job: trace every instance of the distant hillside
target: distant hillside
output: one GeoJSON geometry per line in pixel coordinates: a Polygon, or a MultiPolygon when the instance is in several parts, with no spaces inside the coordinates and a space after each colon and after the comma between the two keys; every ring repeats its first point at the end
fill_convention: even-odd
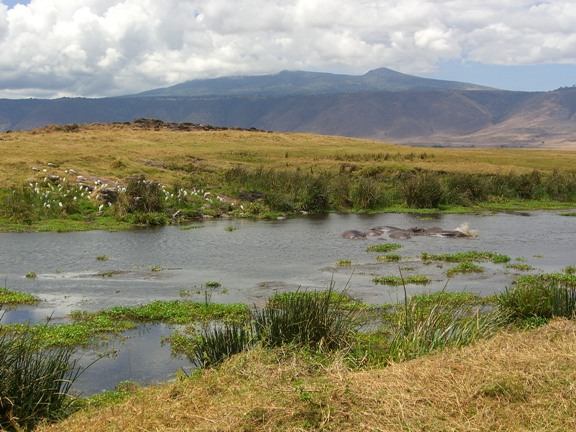
{"type": "Polygon", "coordinates": [[[79,98],[10,100],[0,100],[0,131],[31,129],[51,124],[127,122],[139,118],[153,118],[173,122],[187,122],[227,127],[253,128],[289,132],[304,132],[376,139],[419,146],[478,147],[576,148],[576,88],[567,88],[549,92],[516,92],[491,89],[470,84],[425,79],[402,74],[386,69],[378,69],[361,76],[352,76],[304,72],[289,72],[257,77],[239,77],[192,81],[131,96],[96,99],[79,98]]]}
{"type": "Polygon", "coordinates": [[[189,81],[173,86],[140,93],[132,96],[145,97],[174,96],[182,97],[229,96],[267,96],[310,95],[386,91],[446,90],[484,90],[489,88],[472,84],[423,78],[404,74],[385,68],[380,68],[359,76],[324,73],[295,71],[284,71],[277,74],[258,76],[241,76],[189,81]]]}

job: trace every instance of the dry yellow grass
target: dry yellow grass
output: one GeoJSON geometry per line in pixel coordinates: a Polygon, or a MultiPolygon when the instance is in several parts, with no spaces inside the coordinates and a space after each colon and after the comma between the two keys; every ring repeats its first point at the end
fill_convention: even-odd
{"type": "Polygon", "coordinates": [[[408,147],[375,141],[341,137],[249,131],[200,131],[188,132],[168,130],[144,130],[133,125],[115,124],[111,125],[84,125],[76,132],[65,132],[53,127],[40,130],[0,134],[0,186],[14,185],[41,175],[32,171],[32,166],[63,176],[63,169],[70,168],[85,176],[97,176],[104,179],[121,180],[132,173],[145,173],[151,178],[168,183],[182,178],[188,169],[207,170],[229,167],[239,163],[255,166],[328,170],[336,171],[343,163],[350,162],[359,167],[375,166],[404,168],[419,167],[427,169],[464,172],[492,172],[505,173],[511,170],[528,171],[533,169],[550,170],[573,170],[576,165],[576,151],[485,149],[449,149],[408,147]],[[385,154],[392,156],[388,161],[370,157],[385,154]],[[49,161],[61,166],[56,170],[46,166],[49,161]],[[346,155],[363,156],[367,159],[350,157],[346,155]]]}
{"type": "Polygon", "coordinates": [[[500,333],[494,338],[460,350],[451,350],[381,369],[359,372],[349,371],[337,360],[330,366],[314,370],[299,358],[286,353],[282,359],[275,353],[256,351],[235,357],[218,370],[205,371],[200,378],[143,389],[124,404],[79,413],[59,424],[38,429],[44,432],[73,431],[282,431],[314,430],[359,431],[576,431],[576,325],[572,321],[559,320],[532,332],[500,333]]]}

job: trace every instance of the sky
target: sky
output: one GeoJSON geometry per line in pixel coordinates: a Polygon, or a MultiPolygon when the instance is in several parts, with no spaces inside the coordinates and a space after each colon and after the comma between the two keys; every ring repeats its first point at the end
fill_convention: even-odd
{"type": "Polygon", "coordinates": [[[547,91],[576,84],[576,0],[214,0],[0,0],[0,98],[104,97],[130,94],[196,79],[277,73],[283,70],[298,70],[361,75],[380,66],[422,77],[469,82],[508,90],[547,91]]]}

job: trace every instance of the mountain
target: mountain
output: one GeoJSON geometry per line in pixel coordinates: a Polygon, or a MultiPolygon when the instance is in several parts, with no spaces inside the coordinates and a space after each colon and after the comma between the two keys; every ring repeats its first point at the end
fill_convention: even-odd
{"type": "Polygon", "coordinates": [[[298,71],[283,71],[277,74],[258,76],[240,76],[188,81],[174,86],[147,91],[132,96],[141,97],[158,97],[162,96],[193,97],[222,96],[269,96],[310,95],[386,91],[435,90],[482,90],[488,88],[472,84],[457,82],[422,78],[404,74],[385,68],[379,68],[360,76],[298,71]]]}
{"type": "Polygon", "coordinates": [[[93,99],[83,98],[0,100],[0,131],[31,129],[51,124],[128,122],[138,118],[154,118],[171,122],[184,122],[228,127],[253,128],[286,132],[305,132],[375,139],[418,146],[473,147],[511,147],[576,149],[576,88],[564,88],[549,92],[528,92],[506,91],[464,83],[426,79],[403,74],[382,68],[360,76],[307,72],[283,72],[273,75],[223,78],[191,81],[174,86],[122,97],[93,99]]]}

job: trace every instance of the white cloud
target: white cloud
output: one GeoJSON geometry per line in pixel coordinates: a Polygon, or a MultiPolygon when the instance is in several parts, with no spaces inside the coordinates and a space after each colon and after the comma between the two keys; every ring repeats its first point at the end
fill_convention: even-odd
{"type": "Polygon", "coordinates": [[[514,65],[548,63],[576,63],[576,4],[571,0],[530,1],[524,0],[262,0],[122,0],[31,0],[29,4],[10,8],[0,3],[0,96],[51,96],[71,95],[98,96],[124,94],[177,83],[191,79],[231,75],[270,73],[285,69],[301,69],[359,73],[381,66],[415,74],[433,71],[440,61],[468,61],[486,64],[514,65]]]}

